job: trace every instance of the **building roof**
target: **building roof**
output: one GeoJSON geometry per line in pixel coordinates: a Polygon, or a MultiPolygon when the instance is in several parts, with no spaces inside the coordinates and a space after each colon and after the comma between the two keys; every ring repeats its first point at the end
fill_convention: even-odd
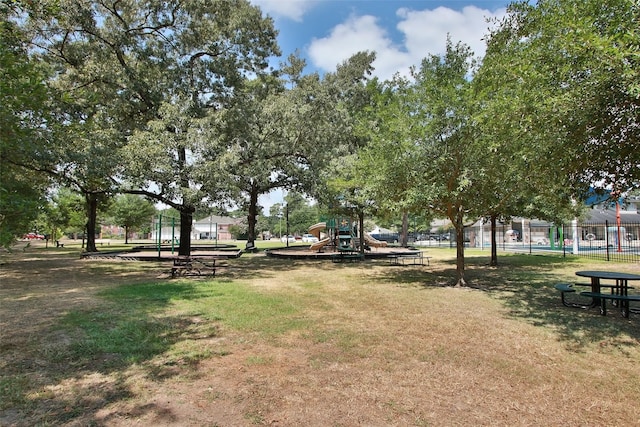
{"type": "MultiPolygon", "coordinates": [[[[617,222],[616,212],[615,208],[605,209],[598,209],[594,208],[586,211],[584,217],[579,218],[578,221],[581,224],[604,224],[607,222],[610,224],[616,224],[617,222]]],[[[621,224],[640,224],[640,212],[633,210],[620,210],[620,214],[621,224]]],[[[551,226],[551,223],[547,221],[536,219],[525,219],[524,220],[528,225],[530,227],[547,227],[551,226]]],[[[510,222],[513,223],[518,223],[524,219],[520,217],[513,217],[510,222]]],[[[472,227],[478,227],[482,224],[482,220],[479,220],[472,225],[472,227]]],[[[503,224],[499,222],[497,226],[502,226],[503,224]]]]}
{"type": "Polygon", "coordinates": [[[194,225],[201,226],[207,226],[211,224],[229,225],[233,224],[237,224],[242,222],[242,218],[235,218],[223,216],[212,215],[206,218],[194,221],[194,225]]]}
{"type": "MultiPolygon", "coordinates": [[[[613,223],[617,222],[616,209],[593,209],[587,212],[587,216],[580,222],[587,223],[600,223],[604,224],[606,222],[613,223]]],[[[636,211],[620,210],[620,215],[621,223],[640,223],[640,214],[636,211]]]]}

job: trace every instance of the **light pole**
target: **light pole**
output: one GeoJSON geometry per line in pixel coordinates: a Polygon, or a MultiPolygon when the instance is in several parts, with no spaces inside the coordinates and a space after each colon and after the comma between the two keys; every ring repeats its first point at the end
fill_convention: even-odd
{"type": "Polygon", "coordinates": [[[286,246],[289,247],[289,238],[288,240],[289,234],[289,215],[288,204],[285,205],[285,210],[286,228],[286,246]]]}
{"type": "Polygon", "coordinates": [[[622,252],[622,247],[621,224],[620,207],[619,198],[616,198],[616,216],[617,236],[617,240],[618,240],[617,244],[618,248],[617,247],[617,252],[622,252]]]}

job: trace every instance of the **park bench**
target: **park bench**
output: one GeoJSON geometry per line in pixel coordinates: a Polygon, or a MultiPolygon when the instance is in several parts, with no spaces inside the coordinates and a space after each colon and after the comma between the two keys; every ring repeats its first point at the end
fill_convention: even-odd
{"type": "MultiPolygon", "coordinates": [[[[611,293],[615,293],[616,288],[618,287],[614,284],[608,284],[600,283],[600,288],[609,288],[611,291],[611,293]]],[[[592,285],[589,283],[574,283],[575,287],[576,286],[591,288],[592,285]]],[[[628,289],[633,289],[633,287],[629,286],[628,289]]]]}
{"type": "MultiPolygon", "coordinates": [[[[590,283],[557,283],[554,287],[560,291],[560,300],[565,307],[569,307],[584,308],[590,307],[594,304],[585,304],[577,302],[569,302],[567,299],[566,294],[576,293],[577,291],[573,286],[583,286],[588,288],[592,287],[590,283]]],[[[611,288],[611,292],[613,295],[614,291],[615,285],[611,285],[601,284],[600,287],[603,288],[611,288]]]]}
{"type": "Polygon", "coordinates": [[[55,240],[56,247],[58,248],[62,248],[64,247],[64,243],[62,243],[58,240],[55,240]]]}

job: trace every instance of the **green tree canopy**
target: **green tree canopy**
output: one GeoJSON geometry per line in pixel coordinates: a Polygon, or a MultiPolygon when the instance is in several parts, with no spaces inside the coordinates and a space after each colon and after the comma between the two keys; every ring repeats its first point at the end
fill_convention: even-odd
{"type": "Polygon", "coordinates": [[[455,45],[448,39],[446,52],[443,56],[431,55],[423,60],[420,67],[412,71],[412,80],[396,79],[388,84],[381,93],[376,110],[378,116],[376,130],[372,135],[372,142],[364,152],[363,170],[369,171],[370,178],[361,182],[369,182],[378,205],[392,204],[399,207],[402,212],[421,211],[448,218],[456,229],[458,285],[465,285],[464,252],[464,227],[472,208],[479,178],[476,174],[479,155],[472,118],[473,94],[470,75],[473,68],[472,53],[469,48],[460,43],[455,45]]]}
{"type": "Polygon", "coordinates": [[[51,230],[51,235],[57,239],[59,231],[75,237],[79,234],[86,232],[86,206],[83,196],[65,187],[53,189],[51,198],[46,208],[47,222],[51,230]]]}
{"type": "Polygon", "coordinates": [[[23,12],[20,1],[10,4],[0,3],[0,68],[2,72],[0,83],[0,245],[9,248],[17,237],[28,231],[29,223],[35,219],[45,204],[46,189],[49,183],[48,178],[33,171],[39,167],[38,160],[46,149],[47,134],[46,125],[49,117],[48,104],[48,93],[44,84],[47,74],[41,64],[28,56],[28,48],[23,32],[9,18],[16,13],[23,12]]]}
{"type": "MultiPolygon", "coordinates": [[[[364,81],[370,70],[374,55],[367,53],[358,53],[337,67],[336,71],[320,77],[317,73],[302,75],[305,62],[295,55],[290,56],[288,62],[282,65],[277,75],[262,75],[246,83],[242,91],[238,92],[230,107],[219,111],[212,126],[212,139],[220,138],[220,145],[211,145],[215,149],[228,146],[226,153],[210,164],[216,170],[223,169],[230,175],[236,202],[248,211],[248,246],[253,246],[258,205],[258,197],[276,188],[284,188],[312,194],[317,193],[322,170],[335,158],[347,154],[357,146],[357,136],[351,129],[355,120],[355,112],[366,101],[364,81]]],[[[209,157],[215,160],[217,152],[210,152],[209,157]]]]}
{"type": "Polygon", "coordinates": [[[604,2],[596,0],[545,0],[534,3],[518,2],[510,6],[508,15],[491,37],[486,62],[495,67],[500,64],[503,82],[521,104],[516,111],[503,110],[497,120],[518,130],[518,137],[528,141],[547,158],[552,167],[547,169],[553,179],[563,180],[562,176],[568,177],[568,186],[575,196],[584,196],[589,187],[594,185],[620,192],[640,186],[640,152],[637,148],[640,135],[640,33],[640,7],[636,0],[615,0],[604,2]],[[527,113],[526,122],[521,121],[517,111],[527,113]]]}
{"type": "Polygon", "coordinates": [[[85,149],[69,148],[71,144],[60,145],[64,155],[57,172],[68,178],[87,196],[91,206],[89,219],[95,221],[97,196],[119,190],[112,184],[126,182],[126,190],[148,195],[181,211],[180,254],[189,253],[191,218],[202,197],[200,190],[204,177],[197,167],[201,158],[199,148],[205,144],[197,130],[201,119],[226,103],[246,74],[266,68],[267,57],[278,53],[272,21],[246,0],[170,1],[98,1],[50,0],[41,3],[58,5],[54,13],[33,13],[23,25],[34,33],[32,37],[37,50],[58,69],[54,83],[66,97],[62,96],[69,139],[85,149]]]}
{"type": "Polygon", "coordinates": [[[107,214],[112,220],[114,224],[125,228],[125,245],[128,241],[129,233],[152,222],[152,218],[156,211],[154,205],[148,200],[139,196],[128,194],[116,196],[114,201],[110,206],[107,214]]]}

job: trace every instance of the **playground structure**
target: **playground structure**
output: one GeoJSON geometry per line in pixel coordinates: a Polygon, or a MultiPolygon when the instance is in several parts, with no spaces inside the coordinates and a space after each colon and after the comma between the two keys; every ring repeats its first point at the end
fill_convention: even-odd
{"type": "MultiPolygon", "coordinates": [[[[360,243],[357,227],[354,226],[354,221],[350,218],[342,217],[344,218],[336,218],[315,224],[308,228],[308,232],[318,238],[318,242],[314,243],[308,247],[309,251],[318,252],[328,249],[335,252],[358,252],[360,243]]],[[[364,236],[365,249],[372,247],[387,247],[387,242],[377,240],[365,233],[364,236]]]]}
{"type": "Polygon", "coordinates": [[[386,247],[388,246],[388,242],[379,240],[372,237],[369,234],[365,233],[364,235],[364,239],[365,243],[371,247],[377,247],[375,248],[382,247],[386,247]]]}
{"type": "Polygon", "coordinates": [[[309,232],[320,240],[308,246],[297,246],[269,249],[265,251],[267,256],[290,259],[303,259],[330,260],[334,262],[351,262],[375,259],[386,260],[391,265],[406,265],[407,260],[416,265],[428,265],[428,257],[424,257],[421,250],[411,247],[389,246],[387,242],[378,240],[365,233],[363,237],[364,247],[360,248],[360,237],[355,226],[355,222],[347,218],[339,218],[317,223],[308,228],[309,232]]]}
{"type": "Polygon", "coordinates": [[[265,251],[267,256],[291,259],[307,259],[330,260],[334,262],[348,262],[363,261],[367,259],[384,259],[393,265],[400,265],[411,259],[417,265],[423,265],[424,260],[428,262],[428,257],[424,257],[419,249],[408,247],[389,246],[387,242],[379,240],[366,233],[360,234],[361,228],[357,219],[347,215],[342,217],[326,218],[308,228],[308,232],[319,240],[308,246],[297,246],[269,249],[265,251]]]}
{"type": "Polygon", "coordinates": [[[309,232],[321,240],[308,246],[297,246],[269,249],[265,251],[267,256],[290,259],[301,259],[330,260],[334,262],[352,262],[377,259],[386,261],[391,265],[406,265],[410,263],[414,265],[428,265],[428,257],[424,257],[421,250],[411,247],[388,246],[387,242],[375,239],[365,233],[363,237],[364,243],[364,250],[360,250],[360,238],[351,221],[333,220],[315,224],[309,228],[309,232]]]}

